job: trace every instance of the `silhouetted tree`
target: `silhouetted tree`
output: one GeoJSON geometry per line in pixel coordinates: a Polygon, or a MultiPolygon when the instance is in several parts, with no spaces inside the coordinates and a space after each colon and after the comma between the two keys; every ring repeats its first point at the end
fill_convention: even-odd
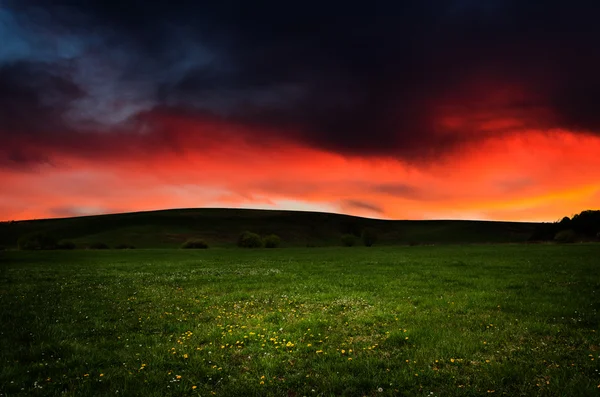
{"type": "Polygon", "coordinates": [[[237,243],[238,247],[245,248],[260,248],[263,246],[263,242],[261,238],[258,234],[246,231],[239,236],[237,243]]]}
{"type": "Polygon", "coordinates": [[[558,233],[563,231],[570,230],[576,235],[589,239],[595,238],[600,231],[600,210],[587,210],[575,215],[571,218],[567,217],[562,218],[559,222],[551,223],[542,223],[537,226],[529,239],[531,241],[549,241],[554,240],[558,233]]]}

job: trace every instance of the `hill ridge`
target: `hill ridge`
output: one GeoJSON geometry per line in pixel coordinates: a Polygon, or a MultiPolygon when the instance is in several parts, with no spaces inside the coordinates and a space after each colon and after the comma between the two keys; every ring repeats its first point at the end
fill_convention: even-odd
{"type": "Polygon", "coordinates": [[[176,247],[189,238],[204,238],[212,246],[232,246],[242,231],[248,230],[261,234],[277,234],[283,239],[283,246],[320,246],[339,245],[342,234],[359,235],[365,228],[376,229],[381,245],[434,243],[442,244],[453,243],[525,242],[539,223],[483,220],[390,220],[335,213],[295,210],[216,208],[178,208],[108,214],[2,222],[0,226],[0,244],[9,247],[15,246],[19,236],[38,231],[50,233],[58,238],[74,241],[79,247],[102,241],[108,245],[129,244],[141,248],[159,248],[176,247]]]}

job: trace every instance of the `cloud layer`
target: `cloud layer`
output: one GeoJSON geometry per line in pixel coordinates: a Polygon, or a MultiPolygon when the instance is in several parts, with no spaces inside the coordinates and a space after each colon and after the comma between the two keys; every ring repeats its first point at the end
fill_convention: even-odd
{"type": "MultiPolygon", "coordinates": [[[[260,196],[291,200],[307,196],[305,189],[321,189],[320,203],[338,210],[380,216],[412,215],[391,212],[380,197],[411,200],[415,203],[446,202],[455,194],[442,184],[422,186],[429,175],[451,165],[461,168],[473,163],[482,149],[519,151],[519,144],[547,153],[536,161],[572,169],[571,161],[586,163],[579,152],[583,143],[596,149],[600,133],[600,53],[596,50],[600,29],[596,20],[600,7],[595,1],[546,1],[543,5],[512,1],[431,0],[358,4],[306,1],[293,4],[274,2],[118,1],[78,1],[6,0],[0,4],[0,122],[0,170],[6,174],[56,173],[84,164],[92,173],[118,166],[138,170],[138,174],[127,173],[127,178],[142,178],[143,171],[168,169],[166,161],[189,165],[207,156],[216,159],[233,150],[238,155],[228,161],[252,161],[282,150],[291,153],[301,163],[312,160],[299,157],[299,152],[325,158],[344,158],[351,162],[371,161],[422,175],[420,182],[407,183],[409,172],[399,172],[396,178],[379,177],[387,172],[376,167],[354,183],[366,192],[360,198],[342,183],[335,192],[325,188],[317,177],[324,171],[300,174],[296,187],[283,186],[274,173],[269,177],[245,176],[258,184],[250,189],[260,196]]],[[[521,168],[521,176],[499,177],[498,186],[506,197],[542,185],[540,175],[521,168]]],[[[512,155],[486,155],[498,163],[481,162],[478,173],[486,179],[512,155]]],[[[231,168],[224,163],[203,161],[207,169],[228,179],[237,179],[219,170],[231,168]]],[[[202,184],[207,189],[222,189],[187,174],[184,184],[202,184]]],[[[271,167],[295,170],[284,157],[271,167]]],[[[599,182],[598,174],[586,177],[586,183],[599,182]]],[[[238,185],[226,188],[235,195],[243,189],[238,185]]],[[[72,208],[71,203],[62,203],[54,208],[72,208]]],[[[578,175],[566,173],[565,178],[580,180],[578,175]]],[[[130,204],[114,208],[133,209],[130,204]]]]}

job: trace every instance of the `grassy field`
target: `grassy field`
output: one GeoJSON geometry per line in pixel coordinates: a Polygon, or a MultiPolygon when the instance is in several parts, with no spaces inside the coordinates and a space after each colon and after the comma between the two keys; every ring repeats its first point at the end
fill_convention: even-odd
{"type": "Polygon", "coordinates": [[[34,232],[43,231],[59,239],[71,240],[81,249],[95,243],[104,243],[114,248],[121,244],[133,245],[138,248],[177,248],[189,238],[202,238],[212,247],[234,247],[239,235],[247,230],[263,235],[276,234],[282,238],[283,247],[330,246],[340,245],[341,235],[349,233],[359,236],[366,227],[377,231],[379,245],[406,245],[410,243],[431,244],[524,242],[531,236],[537,224],[520,222],[465,221],[441,220],[413,221],[372,219],[338,214],[309,212],[239,209],[175,209],[167,210],[80,217],[12,222],[0,222],[0,246],[15,248],[19,237],[34,232]]]}
{"type": "Polygon", "coordinates": [[[600,394],[600,314],[600,245],[501,245],[346,248],[294,248],[270,250],[213,249],[197,251],[175,250],[0,252],[0,396],[18,395],[231,396],[416,396],[471,396],[494,395],[584,396],[600,394]]]}

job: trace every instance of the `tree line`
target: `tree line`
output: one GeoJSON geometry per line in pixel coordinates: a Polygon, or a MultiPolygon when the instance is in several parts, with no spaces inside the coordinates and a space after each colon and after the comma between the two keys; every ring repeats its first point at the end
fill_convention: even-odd
{"type": "Polygon", "coordinates": [[[559,221],[551,223],[541,223],[535,229],[529,240],[532,241],[551,241],[564,242],[587,241],[593,241],[600,240],[600,210],[585,210],[578,214],[574,215],[570,218],[566,216],[559,221]]]}

